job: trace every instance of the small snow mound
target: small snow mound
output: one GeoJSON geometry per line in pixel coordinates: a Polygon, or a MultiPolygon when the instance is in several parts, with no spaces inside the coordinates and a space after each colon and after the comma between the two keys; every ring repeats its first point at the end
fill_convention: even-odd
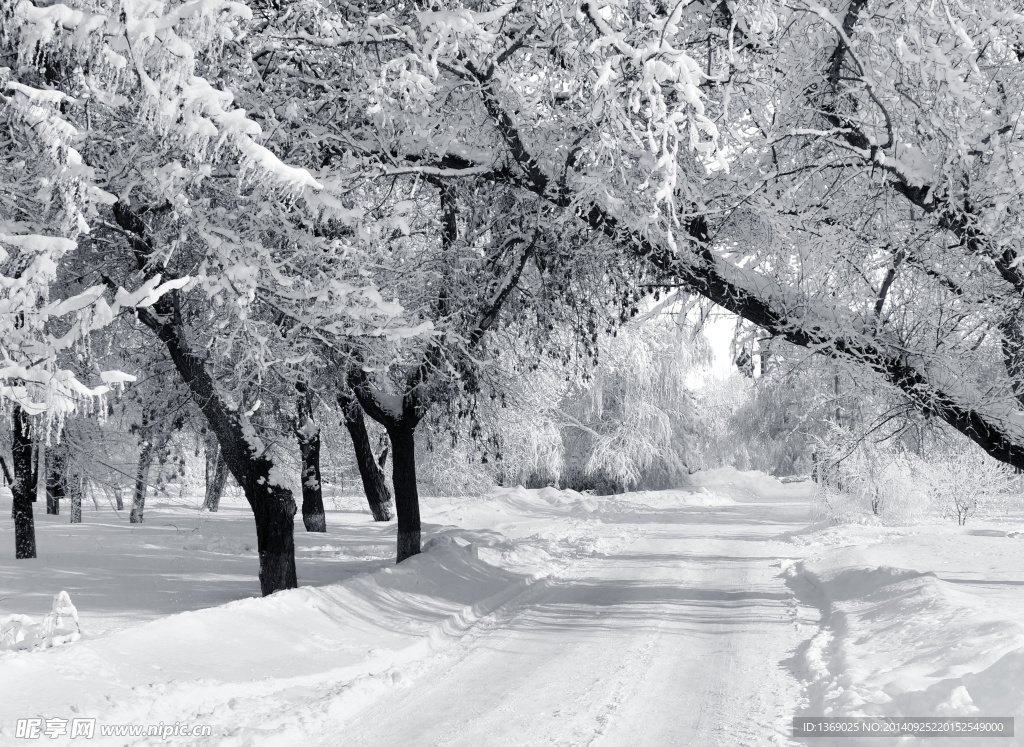
{"type": "Polygon", "coordinates": [[[422,553],[436,552],[456,548],[460,546],[451,535],[445,534],[432,537],[425,542],[422,547],[422,553]]]}
{"type": "Polygon", "coordinates": [[[778,565],[780,569],[780,575],[784,578],[795,578],[800,572],[800,568],[796,562],[792,559],[783,558],[779,560],[778,565]]]}
{"type": "Polygon", "coordinates": [[[527,489],[520,485],[513,488],[500,488],[493,492],[492,496],[516,511],[528,511],[534,513],[550,514],[554,512],[561,514],[591,514],[597,511],[600,504],[598,498],[570,489],[561,489],[551,486],[538,489],[527,489]]]}
{"type": "Polygon", "coordinates": [[[704,506],[711,506],[734,505],[738,502],[728,496],[713,492],[706,487],[701,487],[698,492],[690,494],[684,494],[684,502],[689,505],[704,506]]]}
{"type": "Polygon", "coordinates": [[[16,614],[0,618],[0,650],[35,650],[58,646],[78,640],[81,636],[78,613],[66,591],[62,591],[54,596],[51,611],[37,623],[31,617],[16,614]]]}
{"type": "Polygon", "coordinates": [[[552,503],[564,503],[563,496],[563,491],[550,486],[538,490],[537,497],[552,503]]]}
{"type": "Polygon", "coordinates": [[[436,555],[443,553],[468,553],[473,559],[478,559],[479,555],[477,547],[468,541],[450,533],[444,533],[430,538],[423,544],[421,552],[436,555]]]}
{"type": "MultiPolygon", "coordinates": [[[[849,600],[861,597],[869,598],[887,587],[921,579],[936,580],[936,574],[929,572],[924,573],[912,570],[887,566],[846,568],[834,573],[815,574],[805,570],[815,584],[824,591],[830,600],[835,601],[849,600]]],[[[897,590],[887,590],[886,594],[897,594],[897,590]]]]}
{"type": "Polygon", "coordinates": [[[776,535],[776,539],[804,546],[827,547],[837,547],[855,545],[863,547],[897,539],[901,537],[915,534],[917,530],[910,530],[898,527],[887,527],[879,523],[868,522],[834,525],[827,520],[822,520],[803,527],[776,535]]]}
{"type": "Polygon", "coordinates": [[[978,713],[979,709],[974,703],[966,687],[961,685],[952,690],[946,700],[940,703],[936,707],[936,713],[942,716],[969,716],[978,713]]]}

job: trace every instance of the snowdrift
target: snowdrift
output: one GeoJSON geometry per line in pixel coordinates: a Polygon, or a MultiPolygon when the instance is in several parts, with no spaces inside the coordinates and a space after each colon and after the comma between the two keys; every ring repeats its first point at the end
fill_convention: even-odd
{"type": "Polygon", "coordinates": [[[787,500],[802,499],[810,495],[815,485],[810,482],[796,482],[784,483],[772,476],[760,471],[741,471],[731,467],[721,467],[712,469],[699,471],[689,476],[690,483],[693,487],[718,489],[714,492],[724,492],[744,500],[787,500]]]}
{"type": "MultiPolygon", "coordinates": [[[[887,554],[884,546],[867,549],[863,545],[835,549],[825,555],[800,562],[782,561],[781,565],[788,584],[804,602],[822,608],[821,630],[809,641],[802,655],[809,685],[807,715],[850,716],[1015,716],[1024,724],[1024,627],[1011,618],[1011,612],[995,598],[961,591],[931,572],[877,564],[887,554]]],[[[822,532],[827,543],[837,531],[822,532]]],[[[886,532],[880,528],[876,543],[884,540],[886,532]]]]}
{"type": "MultiPolygon", "coordinates": [[[[400,686],[410,666],[472,627],[481,617],[528,590],[540,577],[507,571],[480,560],[476,546],[448,533],[427,542],[423,553],[401,564],[321,588],[309,587],[173,615],[107,636],[88,637],[57,649],[0,653],[0,683],[4,683],[4,712],[34,716],[46,703],[45,717],[70,718],[85,712],[106,724],[175,722],[213,725],[217,744],[284,744],[297,743],[315,721],[341,717],[384,688],[400,686]],[[317,698],[303,698],[305,692],[316,692],[317,698]]],[[[14,742],[13,723],[5,723],[0,730],[1,743],[14,742]]],[[[122,736],[109,743],[134,743],[122,736]]]]}
{"type": "MultiPolygon", "coordinates": [[[[601,556],[633,540],[636,527],[602,524],[603,499],[567,490],[510,488],[485,497],[424,498],[424,553],[393,566],[394,524],[375,524],[362,514],[331,513],[328,535],[296,535],[301,580],[306,584],[333,575],[339,582],[305,586],[264,598],[250,597],[253,578],[228,575],[252,564],[251,523],[242,510],[194,517],[183,509],[154,505],[138,533],[96,523],[78,525],[72,538],[62,526],[41,524],[49,544],[66,547],[68,563],[100,563],[95,570],[76,572],[77,590],[59,596],[63,617],[12,615],[0,619],[11,645],[0,647],[0,699],[9,718],[0,723],[0,745],[13,741],[16,717],[71,718],[84,713],[101,724],[200,724],[212,726],[214,744],[275,745],[307,743],[309,733],[329,733],[390,688],[403,687],[418,678],[434,654],[466,638],[480,621],[515,609],[545,587],[546,577],[582,557],[601,556]],[[200,601],[205,587],[222,582],[236,600],[171,614],[161,613],[173,603],[189,609],[185,584],[200,601]],[[159,595],[177,595],[165,604],[135,593],[145,572],[159,595]],[[127,626],[111,627],[99,606],[116,606],[133,619],[127,626]],[[82,624],[70,613],[76,599],[82,624]],[[102,544],[111,550],[98,556],[94,548],[102,544]]],[[[53,580],[47,565],[40,565],[33,576],[16,576],[20,611],[29,610],[27,593],[53,580]]],[[[147,739],[120,736],[106,744],[145,744],[147,739]]],[[[210,738],[196,738],[175,744],[210,744],[210,738]]]]}

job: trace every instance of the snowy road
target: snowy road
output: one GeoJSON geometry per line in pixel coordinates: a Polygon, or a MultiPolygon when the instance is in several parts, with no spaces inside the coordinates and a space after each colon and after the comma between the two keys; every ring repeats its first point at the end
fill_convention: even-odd
{"type": "MultiPolygon", "coordinates": [[[[740,488],[732,488],[735,505],[683,507],[601,515],[607,531],[623,530],[634,539],[612,553],[578,559],[557,576],[538,583],[469,630],[462,638],[424,662],[408,687],[389,691],[342,727],[346,745],[419,744],[726,745],[783,744],[801,689],[785,663],[804,640],[793,623],[797,603],[779,576],[778,558],[791,556],[793,547],[770,538],[807,522],[805,503],[765,501],[740,488]]],[[[336,734],[320,744],[336,744],[336,734]]]]}
{"type": "MultiPolygon", "coordinates": [[[[253,597],[255,558],[247,543],[253,525],[243,505],[211,515],[171,506],[155,507],[143,527],[97,521],[71,526],[41,520],[42,558],[38,564],[0,564],[0,744],[16,744],[19,719],[94,719],[97,746],[312,747],[399,745],[788,745],[793,715],[982,716],[1024,718],[1024,630],[1020,623],[1024,525],[886,527],[875,523],[807,526],[811,484],[782,484],[763,475],[723,469],[695,476],[691,488],[599,497],[554,489],[499,488],[486,495],[424,499],[427,540],[422,554],[394,566],[394,523],[377,524],[362,512],[332,511],[326,534],[296,534],[302,587],[265,598],[253,597]],[[79,609],[81,632],[47,627],[37,601],[66,590],[79,609]],[[145,731],[104,733],[102,729],[171,725],[208,727],[210,736],[164,740],[145,731]]],[[[82,741],[65,736],[46,743],[74,746],[82,741]]]]}

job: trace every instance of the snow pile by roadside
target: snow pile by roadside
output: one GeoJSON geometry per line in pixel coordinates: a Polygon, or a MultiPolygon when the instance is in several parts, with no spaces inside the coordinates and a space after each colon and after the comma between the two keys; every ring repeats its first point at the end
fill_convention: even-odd
{"type": "Polygon", "coordinates": [[[492,493],[490,497],[500,504],[504,504],[518,512],[553,512],[561,514],[587,515],[594,512],[598,506],[598,500],[593,496],[569,489],[559,489],[551,486],[539,489],[528,489],[521,486],[506,488],[499,488],[492,493]]]}
{"type": "MultiPolygon", "coordinates": [[[[852,716],[1024,716],[1024,627],[1014,620],[1014,610],[1001,603],[998,587],[992,597],[961,590],[932,572],[879,563],[899,558],[899,547],[918,543],[918,562],[927,563],[928,550],[941,551],[941,543],[878,527],[874,538],[867,528],[847,528],[859,544],[835,549],[802,562],[784,561],[780,564],[790,586],[805,602],[822,608],[822,627],[803,652],[809,685],[807,715],[852,716]]],[[[835,529],[821,533],[819,544],[835,547],[835,529]]],[[[950,533],[948,538],[953,549],[958,537],[950,533]]]]}
{"type": "MultiPolygon", "coordinates": [[[[540,489],[528,489],[519,486],[512,488],[499,488],[490,497],[519,515],[526,513],[571,516],[600,519],[601,514],[637,511],[645,513],[650,511],[691,506],[703,507],[735,505],[736,501],[723,490],[713,490],[706,486],[685,489],[650,491],[637,491],[611,495],[596,496],[571,490],[548,487],[540,489]]],[[[708,482],[713,488],[731,484],[709,479],[708,482]]]]}
{"type": "Polygon", "coordinates": [[[617,496],[598,496],[550,487],[531,489],[518,486],[509,488],[498,488],[485,497],[476,496],[429,498],[424,500],[423,517],[431,526],[432,534],[455,532],[478,547],[481,558],[513,570],[526,571],[539,563],[553,570],[579,558],[610,554],[635,538],[638,529],[620,522],[609,525],[603,522],[611,515],[648,513],[652,510],[649,502],[629,503],[631,496],[645,498],[647,494],[628,494],[617,496]]]}
{"type": "Polygon", "coordinates": [[[814,483],[803,484],[797,483],[782,483],[778,479],[760,471],[740,471],[733,467],[726,466],[697,472],[689,476],[689,481],[692,486],[699,488],[719,488],[714,492],[723,492],[722,489],[731,488],[747,498],[758,498],[766,500],[791,500],[804,497],[813,490],[814,483]]]}
{"type": "Polygon", "coordinates": [[[694,489],[689,489],[633,492],[607,497],[601,509],[606,512],[625,513],[634,512],[647,513],[653,510],[657,511],[677,509],[684,509],[690,507],[716,507],[736,505],[737,501],[722,491],[702,487],[694,489]]]}
{"type": "MultiPolygon", "coordinates": [[[[95,717],[100,724],[176,722],[211,725],[216,744],[295,744],[303,734],[323,732],[324,721],[340,723],[383,689],[403,685],[416,670],[417,662],[465,633],[483,617],[527,591],[547,570],[540,561],[532,573],[513,572],[482,561],[472,533],[466,538],[453,529],[427,541],[422,554],[393,567],[356,576],[338,585],[281,592],[265,599],[250,598],[203,610],[172,615],[110,635],[84,639],[57,649],[5,652],[0,657],[0,687],[6,712],[12,717],[95,717]]],[[[0,723],[0,743],[14,740],[14,722],[0,723]]],[[[136,743],[121,736],[116,744],[136,743]]]]}

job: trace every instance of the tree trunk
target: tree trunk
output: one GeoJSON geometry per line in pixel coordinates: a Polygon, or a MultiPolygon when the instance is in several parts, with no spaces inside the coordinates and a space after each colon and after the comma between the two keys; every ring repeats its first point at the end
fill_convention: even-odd
{"type": "Polygon", "coordinates": [[[65,480],[66,492],[69,497],[71,502],[70,523],[76,524],[82,522],[82,503],[83,491],[81,482],[76,475],[66,475],[65,480]]]}
{"type": "Polygon", "coordinates": [[[66,446],[62,443],[60,445],[54,446],[47,450],[45,461],[46,465],[46,513],[50,515],[60,515],[60,500],[66,496],[64,477],[67,460],[66,446]]]}
{"type": "Polygon", "coordinates": [[[45,494],[45,453],[43,443],[36,441],[33,445],[33,453],[34,463],[33,474],[37,476],[35,482],[36,488],[31,495],[31,502],[38,502],[39,486],[38,475],[42,473],[44,477],[42,486],[45,494]]]}
{"type": "Polygon", "coordinates": [[[772,370],[771,338],[759,341],[760,359],[760,368],[761,366],[760,376],[763,378],[769,375],[772,370]]]}
{"type": "Polygon", "coordinates": [[[228,476],[227,464],[220,454],[220,448],[215,437],[207,439],[206,448],[206,475],[204,509],[213,512],[219,511],[219,505],[228,476]]]}
{"type": "MultiPolygon", "coordinates": [[[[267,457],[244,414],[229,406],[221,395],[205,360],[192,352],[186,335],[180,292],[173,290],[163,295],[152,307],[143,307],[136,310],[139,319],[154,332],[165,346],[175,367],[218,441],[221,455],[252,508],[256,525],[260,567],[259,577],[263,596],[297,586],[294,552],[293,522],[296,506],[290,490],[272,481],[273,462],[267,457]]],[[[131,244],[139,270],[145,271],[154,250],[144,221],[122,201],[112,207],[118,225],[133,236],[131,244]]]]}
{"type": "MultiPolygon", "coordinates": [[[[260,567],[259,575],[262,593],[265,597],[277,591],[297,587],[294,552],[293,522],[296,506],[290,490],[271,482],[271,471],[274,465],[247,433],[242,416],[222,399],[204,361],[190,352],[181,330],[175,325],[153,320],[145,322],[155,329],[165,343],[171,358],[218,440],[221,455],[252,508],[256,525],[260,567]]],[[[165,309],[158,303],[157,313],[168,316],[177,313],[170,309],[165,309]]],[[[151,318],[143,311],[144,320],[151,318]]]]}
{"type": "Polygon", "coordinates": [[[320,431],[313,420],[311,403],[307,395],[303,394],[299,399],[298,410],[299,414],[295,429],[299,444],[301,460],[302,510],[303,523],[307,532],[327,532],[322,492],[320,461],[321,438],[320,431]]]}
{"type": "Polygon", "coordinates": [[[420,400],[421,392],[414,386],[401,398],[401,411],[397,412],[383,405],[371,386],[365,373],[359,368],[349,369],[348,378],[349,384],[363,410],[375,420],[386,428],[391,442],[393,466],[392,478],[398,520],[397,533],[397,563],[421,552],[421,526],[415,464],[415,429],[429,405],[420,400]]]}
{"type": "Polygon", "coordinates": [[[837,426],[842,428],[842,413],[840,401],[840,376],[837,370],[834,376],[834,384],[835,404],[834,419],[837,426]]]}
{"type": "Polygon", "coordinates": [[[421,552],[421,526],[415,464],[415,425],[399,423],[388,429],[393,451],[393,481],[398,518],[397,539],[397,561],[398,563],[421,552]]]}
{"type": "Polygon", "coordinates": [[[1021,314],[1022,310],[1018,310],[1003,320],[999,327],[1002,337],[1002,350],[1005,369],[1010,380],[1012,391],[1020,404],[1024,406],[1024,325],[1021,320],[1021,314]]]}
{"type": "Polygon", "coordinates": [[[11,484],[16,559],[31,559],[37,557],[34,517],[32,502],[36,492],[38,477],[38,461],[33,472],[33,456],[31,428],[28,416],[19,406],[15,405],[12,412],[13,428],[12,456],[14,474],[7,476],[11,484]]]}
{"type": "MultiPolygon", "coordinates": [[[[382,464],[375,459],[366,427],[362,409],[354,399],[346,399],[342,394],[338,399],[343,411],[345,424],[351,438],[365,494],[372,514],[375,521],[389,521],[393,516],[391,494],[386,482],[382,464]]],[[[382,461],[386,460],[386,450],[382,455],[382,461]]]]}
{"type": "Polygon", "coordinates": [[[266,596],[277,591],[297,587],[294,551],[293,522],[296,506],[290,490],[271,482],[271,471],[274,465],[263,453],[254,439],[247,435],[242,416],[222,399],[204,361],[191,353],[177,328],[157,322],[156,327],[175,365],[218,440],[221,455],[252,508],[256,525],[260,567],[259,575],[262,594],[266,596]]]}
{"type": "Polygon", "coordinates": [[[116,510],[120,511],[124,509],[122,495],[122,491],[120,487],[114,487],[113,489],[115,501],[116,510]]]}
{"type": "Polygon", "coordinates": [[[130,524],[143,523],[145,502],[153,453],[153,445],[151,441],[147,440],[142,443],[138,465],[136,480],[133,496],[133,501],[130,516],[130,524]]]}

